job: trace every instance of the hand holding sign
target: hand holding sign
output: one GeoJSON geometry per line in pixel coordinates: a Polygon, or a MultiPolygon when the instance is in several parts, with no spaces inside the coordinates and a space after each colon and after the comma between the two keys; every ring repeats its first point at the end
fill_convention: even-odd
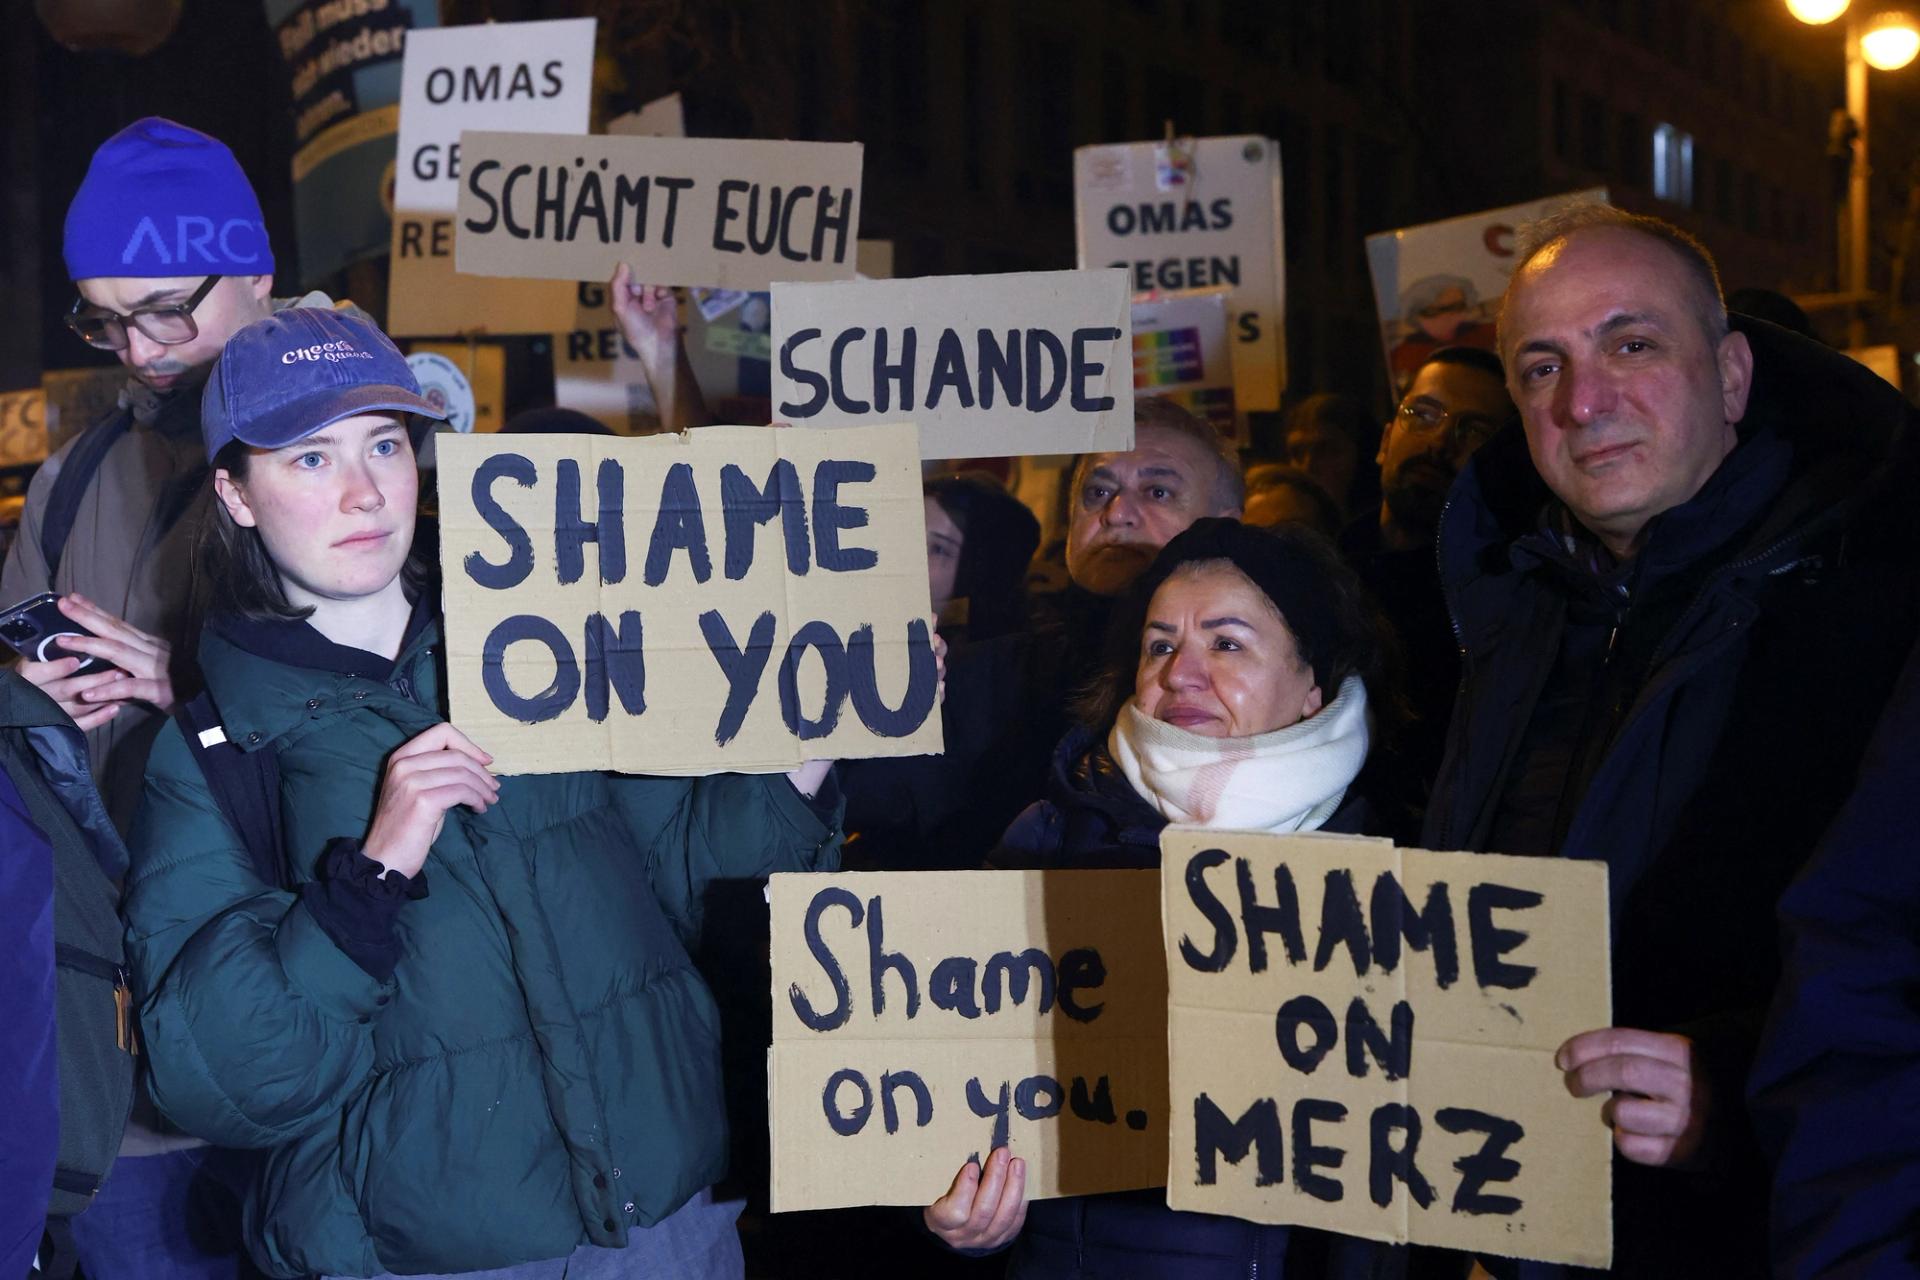
{"type": "Polygon", "coordinates": [[[672,432],[708,423],[711,419],[685,347],[678,306],[671,288],[637,283],[629,267],[624,262],[617,267],[608,288],[608,302],[625,343],[638,356],[665,431],[672,432]]]}
{"type": "Polygon", "coordinates": [[[1556,1053],[1555,1064],[1566,1072],[1566,1087],[1573,1097],[1584,1098],[1611,1091],[1613,1095],[1603,1109],[1603,1117],[1614,1130],[1616,1148],[1629,1160],[1656,1167],[1686,1166],[1699,1155],[1710,1109],[1711,1095],[1706,1078],[1698,1071],[1693,1041],[1685,1036],[1625,1028],[1604,1028],[1572,1036],[1556,1053]]]}
{"type": "Polygon", "coordinates": [[[450,724],[442,723],[414,737],[394,752],[384,770],[377,807],[363,845],[364,856],[409,879],[419,871],[443,827],[446,811],[462,803],[482,814],[499,798],[499,784],[486,767],[493,759],[450,724]]]}
{"type": "Polygon", "coordinates": [[[1026,1215],[1025,1179],[1026,1161],[1013,1157],[1005,1147],[992,1151],[984,1171],[976,1157],[962,1165],[947,1193],[922,1212],[925,1225],[950,1247],[957,1249],[999,1249],[1013,1240],[1023,1227],[1026,1215]]]}

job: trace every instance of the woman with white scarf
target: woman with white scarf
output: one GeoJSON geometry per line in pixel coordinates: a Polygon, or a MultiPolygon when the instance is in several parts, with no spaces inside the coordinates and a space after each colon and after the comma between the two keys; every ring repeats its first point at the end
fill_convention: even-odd
{"type": "MultiPolygon", "coordinates": [[[[1166,545],[1115,618],[1104,681],[1083,702],[1081,720],[1056,750],[1047,796],[1016,818],[991,861],[999,867],[1157,867],[1160,831],[1171,821],[1239,831],[1372,833],[1382,829],[1355,788],[1370,748],[1369,679],[1376,669],[1383,634],[1359,582],[1323,537],[1299,527],[1256,529],[1228,519],[1202,519],[1166,545]]],[[[1168,1209],[1160,1190],[1025,1203],[1023,1162],[999,1148],[983,1164],[964,1164],[947,1195],[924,1211],[928,1228],[956,1250],[991,1252],[1013,1243],[1008,1280],[1225,1280],[1229,1277],[1395,1277],[1404,1273],[1406,1251],[1377,1243],[1168,1209]]]]}

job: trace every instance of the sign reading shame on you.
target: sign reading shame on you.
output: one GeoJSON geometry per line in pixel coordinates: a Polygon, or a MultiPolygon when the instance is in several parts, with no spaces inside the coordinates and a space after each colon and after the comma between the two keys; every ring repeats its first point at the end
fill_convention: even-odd
{"type": "Polygon", "coordinates": [[[477,274],[603,281],[624,261],[638,280],[653,284],[763,290],[775,281],[847,280],[855,274],[862,148],[855,143],[590,136],[559,138],[527,133],[463,132],[456,255],[458,270],[477,274]]]}
{"type": "Polygon", "coordinates": [[[1039,1198],[1156,1186],[1164,1175],[1167,1140],[1165,1008],[1167,978],[1157,931],[1158,877],[1149,870],[777,874],[771,877],[773,1041],[769,1062],[773,1210],[779,1211],[873,1204],[927,1204],[941,1196],[964,1161],[1004,1145],[1028,1162],[1027,1196],[1039,1198]]]}
{"type": "Polygon", "coordinates": [[[772,291],[774,417],[797,425],[839,427],[910,415],[920,427],[923,457],[934,459],[1126,450],[1133,446],[1131,332],[1127,274],[1119,269],[776,285],[772,291]]]}
{"type": "Polygon", "coordinates": [[[1602,1100],[1571,1098],[1551,1057],[1567,1037],[1611,1024],[1606,868],[1592,861],[1398,850],[1389,841],[1314,835],[1284,837],[1170,827],[1162,837],[1162,887],[1169,982],[1171,1148],[1167,1180],[1170,1207],[1275,1223],[1305,1224],[1352,1235],[1605,1268],[1611,1257],[1611,1134],[1600,1118],[1602,1100]]]}
{"type": "Polygon", "coordinates": [[[665,774],[787,770],[808,759],[921,754],[941,750],[917,444],[910,424],[832,433],[714,426],[678,435],[631,439],[589,436],[444,436],[438,442],[450,693],[454,723],[492,754],[504,774],[602,769],[665,774]]]}

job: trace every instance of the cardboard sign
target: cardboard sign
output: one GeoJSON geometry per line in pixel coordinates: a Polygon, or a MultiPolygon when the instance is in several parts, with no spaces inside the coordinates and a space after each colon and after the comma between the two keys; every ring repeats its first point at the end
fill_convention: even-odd
{"type": "Polygon", "coordinates": [[[603,132],[613,136],[634,136],[679,137],[685,136],[684,110],[680,94],[675,92],[643,104],[638,110],[608,121],[603,132]]]}
{"type": "Polygon", "coordinates": [[[1241,410],[1277,410],[1285,384],[1284,271],[1281,170],[1278,142],[1251,135],[1177,140],[1176,148],[1150,143],[1080,147],[1074,154],[1079,265],[1123,267],[1129,272],[1134,292],[1171,291],[1226,285],[1231,289],[1230,318],[1236,399],[1241,410]]]}
{"type": "Polygon", "coordinates": [[[1597,188],[1367,236],[1366,247],[1389,372],[1396,394],[1403,393],[1420,366],[1435,349],[1453,345],[1494,349],[1498,303],[1513,269],[1517,228],[1577,200],[1605,201],[1606,189],[1597,188]]]}
{"type": "Polygon", "coordinates": [[[573,290],[565,284],[493,278],[455,272],[453,215],[458,205],[461,131],[469,128],[512,129],[534,133],[585,134],[590,122],[595,20],[584,18],[452,27],[416,33],[408,44],[402,71],[400,127],[387,330],[393,335],[551,333],[566,327],[572,316],[573,290]]]}
{"type": "Polygon", "coordinates": [[[655,284],[764,289],[779,281],[851,279],[855,266],[862,149],[861,144],[600,136],[556,139],[531,134],[470,132],[462,135],[463,162],[458,213],[457,260],[460,271],[483,274],[578,280],[607,280],[624,260],[638,279],[655,284]]]}
{"type": "Polygon", "coordinates": [[[774,418],[802,426],[842,427],[909,414],[920,426],[923,457],[934,459],[1124,450],[1133,444],[1129,290],[1125,272],[1104,270],[864,281],[826,285],[784,284],[773,287],[774,418]]]}
{"type": "Polygon", "coordinates": [[[438,0],[390,0],[344,3],[339,0],[262,0],[267,19],[289,69],[296,150],[290,163],[299,264],[304,282],[322,281],[354,262],[385,253],[389,247],[401,59],[412,34],[438,25],[438,0]]]}
{"type": "Polygon", "coordinates": [[[1166,1141],[1165,966],[1157,938],[1158,887],[1154,871],[1105,871],[780,874],[771,877],[774,1020],[769,1070],[773,1210],[930,1203],[943,1194],[964,1160],[1005,1145],[1028,1162],[1027,1196],[1039,1198],[1157,1186],[1164,1175],[1166,1141]]]}
{"type": "Polygon", "coordinates": [[[593,436],[444,436],[438,440],[449,681],[454,723],[495,756],[500,773],[531,773],[599,769],[666,774],[787,771],[805,760],[930,753],[941,745],[917,447],[912,426],[891,424],[836,434],[726,426],[640,439],[593,436]]]}
{"type": "Polygon", "coordinates": [[[1611,1134],[1600,1118],[1602,1098],[1572,1099],[1551,1057],[1567,1037],[1611,1024],[1606,867],[1593,861],[1398,850],[1389,841],[1315,835],[1283,837],[1169,827],[1162,839],[1162,886],[1169,979],[1171,1146],[1167,1183],[1169,1206],[1272,1223],[1298,1223],[1358,1236],[1605,1268],[1611,1257],[1611,1134]]]}
{"type": "Polygon", "coordinates": [[[0,392],[0,466],[13,466],[37,463],[44,460],[48,453],[45,414],[45,392],[39,388],[0,392]]]}
{"type": "Polygon", "coordinates": [[[1245,445],[1244,416],[1235,412],[1231,347],[1228,338],[1229,289],[1222,287],[1136,297],[1132,305],[1134,394],[1159,396],[1179,404],[1201,420],[1211,423],[1226,439],[1245,445]]]}

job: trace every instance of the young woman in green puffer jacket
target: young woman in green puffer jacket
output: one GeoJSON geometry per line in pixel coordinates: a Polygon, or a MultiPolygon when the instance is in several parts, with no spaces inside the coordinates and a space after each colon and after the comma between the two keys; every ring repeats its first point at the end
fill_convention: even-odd
{"type": "Polygon", "coordinates": [[[216,496],[198,570],[216,605],[200,636],[199,661],[228,740],[243,751],[273,751],[279,779],[278,824],[292,888],[261,876],[176,724],[169,724],[152,752],[128,889],[129,945],[156,1099],[177,1124],[218,1144],[264,1152],[247,1199],[246,1227],[254,1256],[273,1275],[481,1274],[516,1277],[738,1277],[742,1268],[732,1209],[710,1196],[727,1151],[714,1002],[687,955],[711,881],[838,866],[840,834],[824,761],[783,776],[669,779],[588,773],[494,777],[487,754],[442,719],[438,607],[403,574],[413,533],[417,480],[406,415],[438,418],[393,345],[372,324],[333,312],[291,309],[233,337],[210,378],[203,421],[216,496]]]}

